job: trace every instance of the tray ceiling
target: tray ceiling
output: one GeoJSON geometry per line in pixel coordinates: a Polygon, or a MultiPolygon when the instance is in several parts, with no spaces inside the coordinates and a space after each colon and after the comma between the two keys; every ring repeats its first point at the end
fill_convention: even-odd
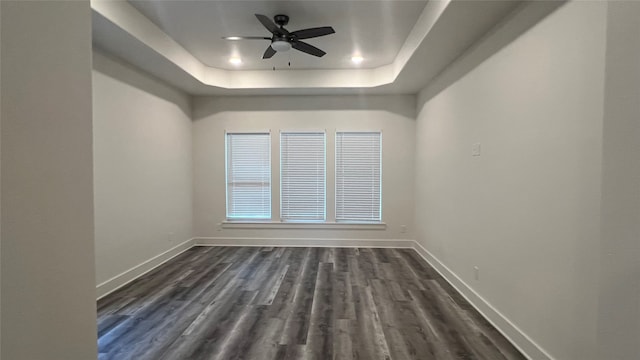
{"type": "Polygon", "coordinates": [[[224,69],[261,70],[276,68],[288,68],[291,61],[291,69],[332,69],[373,68],[392,63],[426,5],[426,0],[416,1],[237,1],[130,1],[131,5],[207,66],[224,69]],[[331,26],[336,30],[334,34],[306,41],[328,53],[323,58],[317,58],[294,50],[277,54],[271,59],[262,60],[262,54],[271,42],[264,40],[227,41],[220,38],[224,36],[271,36],[255,17],[256,13],[266,15],[271,18],[278,13],[290,16],[290,21],[286,28],[291,31],[312,27],[331,26]],[[228,62],[231,56],[242,58],[242,64],[236,67],[228,62]],[[366,60],[356,66],[350,59],[357,53],[366,60]]]}
{"type": "Polygon", "coordinates": [[[198,95],[266,95],[341,94],[414,94],[432,82],[453,62],[464,56],[463,69],[475,66],[564,3],[557,1],[448,0],[414,1],[389,0],[385,1],[354,0],[348,1],[321,0],[281,1],[129,1],[91,0],[94,48],[122,60],[191,94],[198,95]],[[320,59],[294,51],[275,55],[273,59],[266,61],[260,58],[269,41],[233,42],[222,40],[221,36],[269,34],[254,17],[254,12],[272,16],[279,13],[291,16],[288,30],[320,26],[333,26],[337,33],[308,41],[329,53],[320,59]],[[360,54],[366,59],[359,67],[350,62],[351,55],[360,54]],[[234,67],[228,61],[230,56],[242,57],[242,66],[234,67]]]}

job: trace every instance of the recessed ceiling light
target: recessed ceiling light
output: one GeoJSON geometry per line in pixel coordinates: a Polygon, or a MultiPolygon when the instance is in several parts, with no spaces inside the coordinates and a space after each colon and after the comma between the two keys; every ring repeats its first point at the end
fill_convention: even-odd
{"type": "Polygon", "coordinates": [[[242,64],[242,62],[241,58],[237,57],[231,57],[229,60],[230,63],[234,65],[238,65],[242,64]]]}
{"type": "Polygon", "coordinates": [[[241,37],[237,36],[231,36],[229,37],[225,37],[222,39],[231,40],[241,40],[241,37]]]}
{"type": "Polygon", "coordinates": [[[351,60],[354,64],[358,64],[362,63],[364,59],[363,58],[362,56],[353,56],[351,59],[351,60]]]}

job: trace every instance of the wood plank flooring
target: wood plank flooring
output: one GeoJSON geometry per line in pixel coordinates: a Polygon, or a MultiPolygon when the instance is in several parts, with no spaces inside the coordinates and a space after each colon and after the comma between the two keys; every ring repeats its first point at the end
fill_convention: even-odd
{"type": "Polygon", "coordinates": [[[100,360],[241,359],[393,359],[397,360],[414,359],[525,359],[522,355],[484,319],[415,252],[409,249],[206,247],[194,247],[125,287],[98,301],[98,343],[100,360]]]}

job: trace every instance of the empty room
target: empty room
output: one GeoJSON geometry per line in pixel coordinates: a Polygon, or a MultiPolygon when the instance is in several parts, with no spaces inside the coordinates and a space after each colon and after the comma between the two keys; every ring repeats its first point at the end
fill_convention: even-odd
{"type": "Polygon", "coordinates": [[[0,360],[358,359],[426,360],[430,359],[639,360],[640,353],[640,1],[351,0],[247,1],[118,0],[36,1],[0,0],[0,360]]]}

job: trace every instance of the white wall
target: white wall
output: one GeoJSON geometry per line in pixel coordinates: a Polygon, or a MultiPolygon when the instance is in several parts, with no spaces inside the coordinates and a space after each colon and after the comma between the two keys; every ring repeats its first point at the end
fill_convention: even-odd
{"type": "Polygon", "coordinates": [[[160,254],[192,237],[192,179],[190,103],[188,96],[126,65],[95,52],[93,65],[95,216],[96,262],[96,282],[100,284],[160,254]]]}
{"type": "Polygon", "coordinates": [[[1,151],[2,275],[2,358],[9,360],[83,360],[96,359],[96,325],[94,273],[91,89],[91,36],[89,1],[1,1],[1,106],[2,116],[1,151]]]}
{"type": "MultiPolygon", "coordinates": [[[[429,252],[534,342],[556,359],[599,360],[596,350],[598,295],[602,145],[606,20],[607,3],[603,2],[572,2],[559,9],[435,96],[426,88],[419,98],[416,151],[416,238],[429,252]],[[481,143],[481,157],[471,157],[473,143],[481,143]],[[474,266],[480,267],[479,280],[474,278],[474,266]]],[[[537,359],[546,356],[522,340],[520,344],[537,359]]]]}
{"type": "Polygon", "coordinates": [[[194,161],[194,233],[195,237],[238,238],[278,238],[385,239],[413,239],[413,181],[415,113],[415,96],[409,96],[301,96],[297,97],[202,97],[194,99],[193,147],[194,161]],[[272,130],[272,214],[275,220],[279,218],[279,130],[327,129],[327,217],[330,221],[334,216],[334,135],[336,130],[382,130],[383,136],[382,176],[383,220],[387,225],[386,230],[219,229],[217,225],[225,219],[225,130],[233,131],[272,130]],[[407,225],[407,233],[401,233],[401,225],[407,225]]]}

